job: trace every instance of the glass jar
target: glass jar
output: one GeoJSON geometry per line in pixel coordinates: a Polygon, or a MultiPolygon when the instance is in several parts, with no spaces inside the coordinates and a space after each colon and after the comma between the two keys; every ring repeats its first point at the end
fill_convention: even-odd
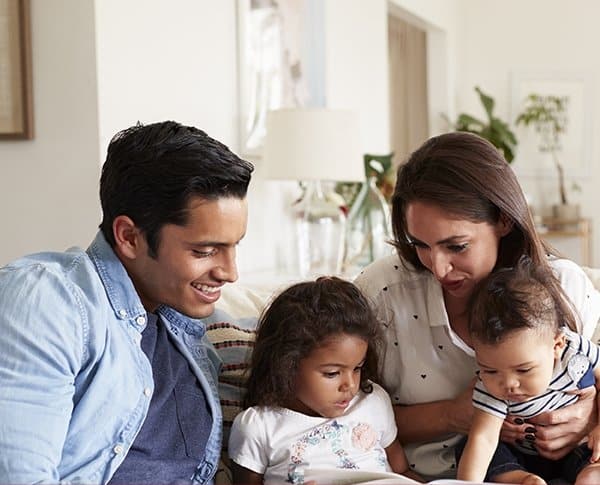
{"type": "Polygon", "coordinates": [[[394,248],[388,243],[392,239],[390,207],[376,184],[378,178],[372,174],[363,184],[348,214],[346,230],[346,252],[344,260],[344,273],[353,274],[380,257],[391,254],[394,248]]]}

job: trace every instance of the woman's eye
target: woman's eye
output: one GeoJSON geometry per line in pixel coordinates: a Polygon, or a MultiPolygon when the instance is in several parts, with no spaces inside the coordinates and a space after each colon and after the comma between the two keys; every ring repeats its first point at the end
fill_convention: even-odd
{"type": "Polygon", "coordinates": [[[494,370],[485,370],[485,369],[481,371],[482,374],[491,375],[495,374],[498,372],[494,370]]]}
{"type": "Polygon", "coordinates": [[[465,243],[461,244],[457,244],[448,246],[448,249],[453,252],[455,253],[459,253],[467,249],[468,245],[468,243],[465,243]]]}
{"type": "Polygon", "coordinates": [[[326,378],[330,378],[331,379],[337,377],[339,374],[339,372],[335,371],[331,372],[324,372],[323,374],[326,378]]]}
{"type": "Polygon", "coordinates": [[[363,367],[362,366],[358,366],[354,368],[354,372],[357,373],[361,372],[363,367]]]}
{"type": "Polygon", "coordinates": [[[526,369],[518,369],[518,372],[522,374],[530,372],[533,369],[529,368],[524,368],[526,369]]]}
{"type": "Polygon", "coordinates": [[[417,249],[423,249],[427,248],[427,245],[420,241],[416,241],[412,240],[410,241],[409,242],[410,246],[417,249]]]}

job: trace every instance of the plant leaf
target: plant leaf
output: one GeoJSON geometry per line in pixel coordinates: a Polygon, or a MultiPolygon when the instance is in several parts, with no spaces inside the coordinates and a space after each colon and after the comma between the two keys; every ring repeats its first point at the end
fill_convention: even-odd
{"type": "Polygon", "coordinates": [[[492,98],[484,93],[483,92],[479,87],[474,88],[478,94],[490,121],[492,118],[492,114],[495,102],[494,102],[493,98],[492,98]]]}

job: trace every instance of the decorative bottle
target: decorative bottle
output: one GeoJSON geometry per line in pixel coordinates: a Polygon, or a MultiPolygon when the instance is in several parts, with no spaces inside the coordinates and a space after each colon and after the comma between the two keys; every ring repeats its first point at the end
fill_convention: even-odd
{"type": "Polygon", "coordinates": [[[344,273],[353,274],[376,259],[391,253],[393,249],[389,242],[391,238],[391,222],[390,209],[386,200],[377,186],[377,177],[375,173],[367,177],[350,209],[347,219],[346,244],[346,254],[344,260],[344,273]]]}

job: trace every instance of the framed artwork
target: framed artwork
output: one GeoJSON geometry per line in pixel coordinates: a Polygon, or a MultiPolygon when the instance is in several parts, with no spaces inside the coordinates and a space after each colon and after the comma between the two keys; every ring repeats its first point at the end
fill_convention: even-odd
{"type": "Polygon", "coordinates": [[[238,57],[240,144],[242,154],[254,158],[259,158],[266,129],[266,117],[268,110],[308,106],[324,106],[324,6],[322,0],[238,0],[238,57]]]}
{"type": "Polygon", "coordinates": [[[0,139],[33,139],[32,100],[31,59],[30,25],[29,10],[29,0],[0,0],[0,139]]]}
{"type": "MultiPolygon", "coordinates": [[[[565,170],[565,174],[570,177],[582,177],[589,174],[592,138],[591,134],[592,122],[591,118],[592,94],[590,76],[586,73],[527,72],[512,74],[512,123],[524,109],[526,97],[531,94],[554,96],[566,99],[566,129],[561,138],[561,148],[557,154],[565,170]]],[[[539,149],[540,138],[532,126],[519,125],[514,127],[518,142],[515,169],[524,175],[530,175],[538,177],[556,177],[556,169],[550,153],[541,153],[539,149]]]]}

